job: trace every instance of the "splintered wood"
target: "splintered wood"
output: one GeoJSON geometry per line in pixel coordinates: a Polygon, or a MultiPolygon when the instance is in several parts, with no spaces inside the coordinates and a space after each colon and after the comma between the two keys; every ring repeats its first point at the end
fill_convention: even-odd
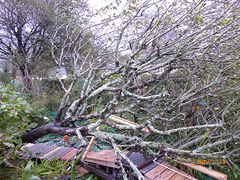
{"type": "MultiPolygon", "coordinates": [[[[171,180],[197,180],[197,179],[174,167],[166,163],[161,160],[158,160],[157,163],[153,163],[153,162],[140,169],[140,172],[144,175],[146,179],[153,180],[171,180]]],[[[121,167],[117,165],[117,160],[116,162],[115,154],[113,150],[102,150],[97,152],[91,151],[90,151],[84,160],[85,162],[90,163],[94,163],[94,164],[113,168],[118,169],[121,167]]],[[[129,157],[130,160],[136,165],[138,165],[146,161],[146,158],[140,153],[133,152],[129,157]]],[[[130,167],[127,163],[123,161],[124,168],[125,167],[130,167]]],[[[127,152],[128,151],[124,151],[123,152],[126,156],[127,152]]]]}
{"type": "MultiPolygon", "coordinates": [[[[62,147],[52,146],[44,144],[33,144],[29,143],[21,148],[22,152],[21,151],[20,156],[24,158],[53,159],[66,161],[67,160],[73,160],[77,154],[83,150],[71,147],[62,147]]],[[[152,162],[147,164],[139,169],[140,171],[145,177],[147,179],[153,180],[154,179],[169,180],[167,179],[174,180],[194,180],[197,179],[172,166],[166,163],[159,159],[156,163],[152,162]]],[[[103,166],[107,168],[106,176],[107,178],[107,173],[110,172],[109,168],[117,170],[121,170],[116,159],[115,154],[113,150],[102,150],[97,152],[95,151],[90,151],[84,160],[85,163],[90,163],[93,171],[97,172],[98,166],[103,166]],[[96,168],[94,171],[94,164],[96,168]]],[[[142,164],[148,160],[147,158],[151,158],[143,155],[141,153],[133,152],[128,158],[137,166],[142,164]]],[[[85,168],[79,165],[78,170],[84,174],[90,171],[85,168]]],[[[124,167],[129,168],[129,164],[124,161],[122,162],[124,167]]],[[[123,151],[123,154],[127,155],[128,151],[123,151]]],[[[109,175],[110,178],[114,176],[109,175]]]]}

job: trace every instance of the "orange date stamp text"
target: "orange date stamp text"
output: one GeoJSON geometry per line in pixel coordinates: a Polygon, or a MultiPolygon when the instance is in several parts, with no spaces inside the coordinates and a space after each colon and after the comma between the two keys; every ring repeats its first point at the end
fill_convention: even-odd
{"type": "Polygon", "coordinates": [[[215,159],[208,160],[204,160],[198,159],[196,160],[192,160],[192,164],[201,165],[225,165],[225,160],[217,159],[213,160],[215,159]]]}

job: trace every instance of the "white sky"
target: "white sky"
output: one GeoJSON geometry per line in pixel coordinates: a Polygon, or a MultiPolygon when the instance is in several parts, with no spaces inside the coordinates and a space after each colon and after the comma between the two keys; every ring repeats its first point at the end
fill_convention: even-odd
{"type": "Polygon", "coordinates": [[[98,9],[99,9],[104,6],[112,2],[114,2],[114,0],[88,0],[89,5],[93,8],[98,9]]]}

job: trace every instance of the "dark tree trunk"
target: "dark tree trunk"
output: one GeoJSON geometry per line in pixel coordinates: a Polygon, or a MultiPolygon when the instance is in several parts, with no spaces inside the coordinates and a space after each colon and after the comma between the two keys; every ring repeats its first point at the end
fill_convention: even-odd
{"type": "MultiPolygon", "coordinates": [[[[52,133],[63,135],[76,135],[76,128],[72,128],[62,127],[63,122],[58,122],[54,121],[56,122],[51,122],[47,124],[32,130],[28,132],[27,132],[21,136],[23,142],[33,142],[39,138],[45,135],[52,133]]],[[[87,135],[88,129],[87,127],[82,127],[81,130],[82,135],[85,136],[87,135]]]]}
{"type": "Polygon", "coordinates": [[[32,81],[30,75],[31,75],[31,71],[29,67],[25,64],[21,64],[23,65],[20,65],[20,69],[22,74],[24,87],[24,92],[28,92],[32,90],[32,81]]]}
{"type": "Polygon", "coordinates": [[[47,124],[32,130],[22,135],[21,137],[24,143],[25,142],[32,142],[41,137],[50,133],[51,131],[49,130],[57,125],[53,122],[47,124]]]}

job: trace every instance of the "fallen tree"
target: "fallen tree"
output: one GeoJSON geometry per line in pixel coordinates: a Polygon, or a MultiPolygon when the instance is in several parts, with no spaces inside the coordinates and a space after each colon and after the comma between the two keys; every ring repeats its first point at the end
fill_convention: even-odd
{"type": "MultiPolygon", "coordinates": [[[[65,93],[59,108],[55,121],[30,131],[22,136],[23,141],[31,142],[49,133],[76,135],[81,139],[89,135],[94,136],[110,144],[115,148],[118,141],[128,144],[138,144],[147,154],[158,155],[163,152],[174,158],[176,155],[206,158],[224,158],[232,165],[236,163],[233,157],[239,157],[240,150],[239,143],[240,138],[239,123],[239,37],[239,5],[238,1],[221,2],[205,1],[189,2],[175,1],[171,3],[163,1],[157,3],[150,1],[143,2],[128,3],[119,14],[106,19],[99,23],[94,23],[86,16],[88,23],[77,27],[76,13],[71,16],[72,20],[61,26],[53,33],[56,38],[63,30],[70,33],[60,43],[52,39],[52,54],[58,67],[62,67],[62,62],[67,61],[72,64],[72,84],[66,85],[60,78],[59,80],[65,93]],[[112,113],[130,119],[140,126],[129,126],[116,124],[108,119],[112,113]],[[116,133],[102,132],[95,129],[103,124],[115,129],[116,133]],[[78,80],[84,80],[83,85],[78,89],[79,93],[78,97],[71,97],[73,88],[78,85],[78,80]],[[141,128],[148,128],[151,133],[148,139],[142,140],[141,128]],[[77,127],[76,121],[91,120],[92,124],[82,127],[77,127]]],[[[114,9],[115,5],[106,6],[114,9]]]]}

